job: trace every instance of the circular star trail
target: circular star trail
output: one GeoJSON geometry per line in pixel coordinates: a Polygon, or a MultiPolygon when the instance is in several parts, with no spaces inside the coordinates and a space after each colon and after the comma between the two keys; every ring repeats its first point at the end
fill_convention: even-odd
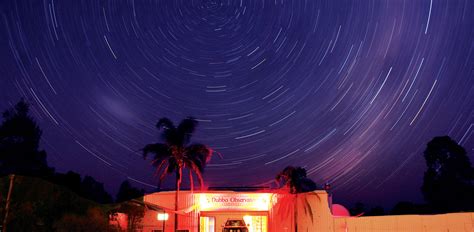
{"type": "Polygon", "coordinates": [[[426,143],[434,136],[449,135],[467,149],[472,161],[474,120],[474,43],[474,3],[468,0],[442,1],[422,0],[366,0],[362,1],[278,0],[246,1],[242,0],[112,1],[20,1],[9,0],[0,2],[0,71],[1,108],[6,109],[24,96],[32,105],[32,112],[43,129],[43,147],[48,153],[49,164],[62,171],[72,170],[91,175],[104,182],[109,189],[116,189],[119,183],[127,178],[148,189],[157,182],[149,162],[142,159],[139,150],[146,144],[159,141],[159,133],[154,126],[159,118],[168,117],[177,123],[186,116],[195,116],[200,122],[193,141],[208,144],[224,157],[215,156],[206,171],[205,180],[211,186],[259,185],[271,181],[277,172],[289,165],[306,167],[310,177],[318,183],[331,182],[335,189],[336,197],[343,201],[360,200],[384,205],[387,201],[420,199],[419,188],[425,167],[422,155],[426,143]]]}

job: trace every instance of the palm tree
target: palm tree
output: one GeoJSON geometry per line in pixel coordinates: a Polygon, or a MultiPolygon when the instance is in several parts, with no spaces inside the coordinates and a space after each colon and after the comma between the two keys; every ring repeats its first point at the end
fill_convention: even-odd
{"type": "MultiPolygon", "coordinates": [[[[281,201],[288,203],[286,207],[293,206],[294,214],[294,224],[295,232],[299,231],[297,227],[298,209],[298,193],[310,192],[317,189],[317,184],[307,177],[306,169],[299,167],[287,166],[284,170],[277,174],[276,178],[275,178],[278,184],[283,183],[285,190],[290,194],[285,196],[286,200],[281,201]]],[[[305,213],[309,213],[312,221],[313,219],[313,215],[311,207],[307,199],[305,197],[304,200],[303,205],[305,213]]],[[[289,211],[287,208],[285,211],[289,211]]],[[[320,197],[316,195],[318,198],[320,197]]]]}
{"type": "MultiPolygon", "coordinates": [[[[164,143],[147,144],[142,150],[144,159],[151,152],[154,156],[152,165],[156,167],[155,176],[161,173],[159,180],[159,187],[166,176],[174,172],[176,176],[175,210],[178,211],[178,197],[182,179],[183,169],[187,168],[189,171],[189,175],[191,190],[193,190],[193,173],[195,174],[199,181],[201,189],[203,188],[203,180],[202,176],[205,166],[210,160],[213,153],[212,149],[202,144],[189,144],[191,136],[193,134],[198,123],[194,118],[189,117],[182,120],[176,128],[169,118],[161,118],[155,126],[160,130],[162,130],[161,135],[164,143]]],[[[175,212],[175,232],[178,227],[178,214],[175,212]]]]}
{"type": "Polygon", "coordinates": [[[276,176],[276,182],[283,182],[288,189],[290,193],[294,194],[312,191],[316,189],[317,185],[310,179],[307,176],[306,170],[301,167],[288,166],[276,176]]]}

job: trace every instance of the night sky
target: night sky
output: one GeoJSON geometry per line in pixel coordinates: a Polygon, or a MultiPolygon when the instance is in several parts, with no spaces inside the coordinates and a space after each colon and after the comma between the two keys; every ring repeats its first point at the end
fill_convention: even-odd
{"type": "Polygon", "coordinates": [[[310,177],[320,184],[331,182],[334,188],[335,201],[349,203],[360,201],[372,204],[390,205],[400,200],[422,201],[420,190],[425,165],[422,153],[428,141],[435,136],[448,135],[466,148],[470,157],[474,162],[474,1],[470,0],[268,0],[221,0],[103,1],[1,0],[0,8],[0,110],[5,110],[24,96],[32,105],[32,113],[43,130],[42,147],[48,152],[48,163],[59,171],[72,170],[104,182],[108,190],[114,193],[122,181],[128,178],[136,186],[151,191],[157,182],[149,160],[144,162],[139,151],[145,144],[158,142],[159,132],[154,126],[159,118],[168,117],[177,123],[186,116],[195,116],[200,123],[193,141],[207,144],[222,154],[223,158],[214,156],[206,171],[205,180],[209,186],[257,185],[268,182],[288,164],[307,168],[310,177]]]}

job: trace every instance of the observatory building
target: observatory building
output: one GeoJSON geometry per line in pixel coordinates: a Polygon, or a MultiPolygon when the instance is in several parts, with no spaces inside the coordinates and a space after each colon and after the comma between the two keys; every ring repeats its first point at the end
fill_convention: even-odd
{"type": "MultiPolygon", "coordinates": [[[[324,190],[298,194],[288,194],[271,190],[235,191],[226,190],[202,191],[190,191],[184,190],[179,192],[178,211],[175,211],[175,191],[158,192],[144,196],[143,201],[146,210],[138,231],[149,232],[174,232],[175,213],[178,215],[178,231],[183,232],[280,232],[313,231],[343,232],[350,231],[469,231],[474,231],[474,213],[456,213],[436,215],[403,215],[356,217],[350,216],[348,211],[344,206],[337,204],[332,204],[331,196],[324,190]]],[[[123,223],[119,223],[125,228],[123,223]]]]}

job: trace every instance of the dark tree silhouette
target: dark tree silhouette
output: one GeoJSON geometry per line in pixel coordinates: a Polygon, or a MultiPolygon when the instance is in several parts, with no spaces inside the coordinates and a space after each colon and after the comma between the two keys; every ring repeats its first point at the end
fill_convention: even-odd
{"type": "Polygon", "coordinates": [[[94,178],[90,176],[85,176],[83,179],[80,174],[70,171],[65,174],[61,173],[55,173],[54,175],[47,179],[52,182],[59,185],[66,187],[80,196],[87,199],[92,200],[96,202],[105,204],[112,203],[112,198],[108,192],[104,188],[103,183],[97,182],[94,178]]]}
{"type": "Polygon", "coordinates": [[[22,99],[14,106],[3,113],[3,121],[0,127],[0,175],[16,174],[39,177],[68,188],[81,196],[94,201],[102,203],[112,203],[112,198],[104,189],[103,184],[98,182],[91,177],[87,176],[82,180],[80,175],[71,171],[65,174],[55,173],[53,168],[48,167],[46,157],[46,152],[38,149],[42,133],[41,130],[35,121],[29,114],[29,106],[27,102],[22,99]]]}
{"type": "MultiPolygon", "coordinates": [[[[122,213],[128,216],[126,218],[127,220],[127,228],[123,228],[119,228],[119,231],[128,231],[130,232],[141,231],[140,224],[141,220],[142,221],[145,214],[146,209],[144,205],[135,201],[125,201],[118,204],[118,208],[112,209],[114,210],[109,211],[109,214],[112,215],[112,220],[117,220],[118,213],[122,213]]],[[[119,226],[120,227],[120,224],[116,224],[119,226]]]]}
{"type": "Polygon", "coordinates": [[[116,202],[121,202],[142,197],[144,194],[144,190],[142,189],[140,190],[130,185],[129,181],[126,180],[121,183],[119,190],[116,197],[116,202]]]}
{"type": "MultiPolygon", "coordinates": [[[[105,213],[108,207],[83,198],[63,187],[46,181],[41,178],[20,176],[16,176],[14,180],[15,183],[12,192],[11,212],[8,217],[7,226],[8,231],[103,231],[110,231],[103,229],[95,229],[93,225],[100,224],[108,227],[108,217],[105,213]],[[74,215],[83,219],[85,225],[90,224],[89,229],[79,229],[71,224],[66,229],[56,224],[63,220],[62,218],[68,215],[74,215]],[[86,213],[90,210],[98,210],[104,213],[99,217],[96,218],[86,213]]],[[[8,178],[4,177],[0,179],[0,189],[3,193],[8,187],[8,178]]],[[[4,205],[3,199],[0,198],[1,205],[4,205]]]]}
{"type": "Polygon", "coordinates": [[[70,171],[64,174],[62,173],[55,173],[51,181],[56,184],[64,186],[69,189],[78,194],[80,194],[81,190],[81,185],[82,179],[80,174],[70,171]]]}
{"type": "MultiPolygon", "coordinates": [[[[159,187],[160,187],[162,180],[168,175],[174,172],[176,176],[176,186],[175,209],[177,212],[178,208],[178,197],[182,179],[183,169],[187,168],[189,171],[189,176],[191,189],[193,189],[193,173],[196,175],[199,181],[201,189],[203,188],[203,181],[202,174],[206,165],[210,160],[213,154],[212,150],[205,145],[201,144],[189,144],[191,136],[193,134],[198,123],[195,119],[190,117],[181,121],[179,125],[175,127],[172,121],[167,118],[161,118],[158,122],[156,127],[163,132],[161,135],[164,143],[147,144],[143,149],[143,156],[145,159],[150,152],[154,155],[152,163],[156,168],[155,176],[161,173],[159,180],[159,187]]],[[[175,212],[175,232],[177,229],[177,215],[175,212]]]]}
{"type": "Polygon", "coordinates": [[[287,166],[284,170],[277,174],[276,180],[279,184],[283,183],[286,188],[288,188],[289,192],[294,194],[297,193],[301,193],[306,192],[313,191],[317,189],[317,184],[307,177],[306,169],[299,167],[287,166]]]}
{"type": "Polygon", "coordinates": [[[138,223],[142,221],[143,217],[144,217],[145,211],[143,204],[138,204],[135,200],[139,198],[143,197],[144,193],[143,189],[140,190],[134,187],[126,180],[122,182],[116,197],[116,202],[119,203],[119,207],[116,209],[114,209],[112,213],[126,213],[128,221],[127,225],[128,225],[127,231],[137,231],[138,227],[138,223]]]}
{"type": "Polygon", "coordinates": [[[39,150],[39,144],[42,132],[33,118],[29,114],[29,105],[22,99],[12,108],[3,112],[3,122],[0,128],[0,175],[14,174],[43,176],[52,173],[52,169],[47,166],[46,154],[43,150],[39,150]]]}
{"type": "Polygon", "coordinates": [[[417,214],[416,206],[414,203],[405,201],[401,201],[396,204],[391,211],[390,214],[395,215],[400,215],[413,214],[417,214]]]}
{"type": "Polygon", "coordinates": [[[372,208],[367,212],[368,213],[364,215],[366,216],[380,216],[385,215],[385,211],[383,207],[379,206],[376,206],[372,208]]]}
{"type": "Polygon", "coordinates": [[[105,204],[112,203],[113,201],[112,197],[110,195],[104,188],[104,184],[97,181],[92,177],[90,176],[85,176],[81,184],[81,195],[84,197],[99,203],[105,204]]]}
{"type": "Polygon", "coordinates": [[[294,231],[297,232],[298,230],[297,224],[298,212],[298,205],[303,204],[304,212],[309,214],[309,215],[313,221],[313,213],[310,205],[306,198],[302,199],[297,198],[299,193],[309,192],[313,191],[317,189],[317,184],[307,177],[307,173],[304,168],[300,167],[287,166],[287,167],[277,174],[275,179],[279,185],[283,185],[285,189],[290,195],[283,198],[281,205],[286,208],[282,210],[289,211],[289,206],[293,206],[294,216],[294,231]]]}
{"type": "Polygon", "coordinates": [[[427,214],[434,213],[429,207],[428,205],[424,204],[416,204],[411,202],[405,201],[401,201],[396,204],[390,212],[390,214],[394,215],[398,215],[417,214],[427,214]]]}
{"type": "Polygon", "coordinates": [[[436,213],[460,211],[474,210],[474,171],[464,148],[459,145],[448,136],[436,137],[429,142],[424,153],[425,160],[428,168],[424,175],[424,182],[422,186],[422,192],[426,201],[429,205],[436,213]]]}
{"type": "Polygon", "coordinates": [[[351,215],[356,216],[361,216],[365,214],[366,213],[366,209],[364,204],[360,202],[357,202],[353,207],[349,209],[351,215]]]}

